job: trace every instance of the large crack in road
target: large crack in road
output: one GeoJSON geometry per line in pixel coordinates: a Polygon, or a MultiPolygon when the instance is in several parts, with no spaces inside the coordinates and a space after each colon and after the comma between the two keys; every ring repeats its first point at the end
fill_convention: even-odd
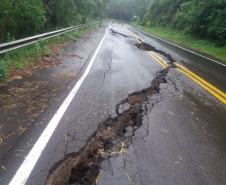
{"type": "MultiPolygon", "coordinates": [[[[106,159],[103,155],[107,151],[108,151],[114,147],[113,140],[120,138],[125,134],[128,127],[132,128],[132,133],[133,133],[142,126],[142,120],[147,111],[147,107],[142,105],[151,95],[158,94],[160,89],[159,88],[161,83],[167,83],[166,77],[170,69],[175,67],[173,63],[174,61],[172,57],[166,53],[155,49],[155,48],[148,44],[144,43],[136,44],[136,46],[141,49],[150,51],[151,50],[159,53],[165,56],[170,62],[169,67],[158,72],[157,73],[155,79],[152,81],[151,86],[138,92],[135,92],[129,95],[129,97],[116,106],[116,113],[109,118],[105,121],[99,124],[97,131],[89,138],[85,147],[77,153],[73,153],[65,156],[63,160],[54,165],[46,182],[47,185],[58,185],[67,184],[86,185],[95,184],[96,181],[100,173],[100,163],[106,159]]],[[[120,153],[126,152],[123,147],[123,141],[122,143],[121,150],[113,153],[120,153]]],[[[113,154],[108,154],[107,158],[111,157],[113,154]]]]}

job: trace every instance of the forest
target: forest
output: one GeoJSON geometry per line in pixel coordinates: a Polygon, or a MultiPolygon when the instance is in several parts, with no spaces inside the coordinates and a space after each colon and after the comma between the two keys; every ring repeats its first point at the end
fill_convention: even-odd
{"type": "Polygon", "coordinates": [[[214,40],[217,45],[220,46],[226,45],[226,0],[144,0],[0,0],[0,43],[22,38],[62,28],[84,23],[90,20],[106,16],[105,12],[107,11],[107,16],[111,18],[121,19],[131,21],[137,21],[138,24],[145,25],[146,21],[150,21],[152,26],[168,27],[174,29],[205,39],[214,40]]]}
{"type": "Polygon", "coordinates": [[[182,31],[186,34],[192,35],[198,38],[205,39],[212,41],[219,47],[226,45],[226,0],[114,0],[111,4],[108,13],[109,17],[131,21],[136,21],[140,25],[145,25],[146,21],[151,21],[151,27],[159,26],[162,27],[166,27],[177,30],[182,31]]]}
{"type": "Polygon", "coordinates": [[[106,11],[111,0],[0,0],[0,43],[11,41],[17,39],[23,38],[50,31],[58,29],[76,25],[85,23],[94,19],[101,18],[106,11]]]}

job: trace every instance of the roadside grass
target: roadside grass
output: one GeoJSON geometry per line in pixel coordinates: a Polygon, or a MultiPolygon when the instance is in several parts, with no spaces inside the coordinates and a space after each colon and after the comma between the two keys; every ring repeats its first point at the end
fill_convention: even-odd
{"type": "Polygon", "coordinates": [[[217,47],[215,42],[210,40],[202,39],[197,38],[188,34],[186,34],[182,31],[179,31],[165,27],[150,27],[137,25],[137,23],[132,23],[131,25],[138,28],[154,34],[155,35],[165,38],[166,38],[175,42],[191,47],[198,50],[212,55],[219,59],[224,60],[219,62],[226,64],[226,46],[221,47],[217,47]]]}
{"type": "Polygon", "coordinates": [[[0,56],[0,81],[5,82],[7,81],[10,76],[10,71],[12,67],[14,67],[18,70],[22,70],[26,67],[37,61],[38,58],[47,55],[51,55],[51,47],[53,47],[63,43],[70,40],[76,41],[79,38],[83,36],[86,31],[89,31],[94,29],[98,24],[89,27],[83,28],[79,30],[68,32],[62,35],[58,36],[45,40],[40,39],[40,41],[28,46],[23,47],[6,53],[1,55],[0,56]]]}

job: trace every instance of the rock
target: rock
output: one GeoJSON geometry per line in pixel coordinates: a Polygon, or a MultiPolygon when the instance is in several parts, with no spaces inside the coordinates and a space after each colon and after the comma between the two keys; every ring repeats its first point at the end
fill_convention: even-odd
{"type": "Polygon", "coordinates": [[[118,115],[116,114],[114,114],[110,116],[112,120],[113,119],[114,119],[118,117],[118,115]]]}
{"type": "Polygon", "coordinates": [[[141,107],[142,106],[139,105],[135,106],[134,114],[135,112],[135,114],[139,113],[139,112],[141,108],[141,107]]]}
{"type": "Polygon", "coordinates": [[[130,104],[126,103],[124,105],[124,111],[129,110],[131,106],[130,104]]]}

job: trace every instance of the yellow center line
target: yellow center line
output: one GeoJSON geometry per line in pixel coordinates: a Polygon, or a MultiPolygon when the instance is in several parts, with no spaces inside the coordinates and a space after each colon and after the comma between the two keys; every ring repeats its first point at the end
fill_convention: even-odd
{"type": "Polygon", "coordinates": [[[225,98],[226,98],[226,94],[225,94],[221,91],[216,88],[215,87],[204,80],[190,71],[184,67],[176,63],[174,64],[176,65],[183,69],[199,80],[211,88],[219,94],[225,98]]]}
{"type": "MultiPolygon", "coordinates": [[[[168,64],[160,57],[156,54],[150,51],[145,51],[150,55],[157,61],[162,65],[163,65],[164,68],[167,68],[168,66],[168,64]]],[[[135,34],[128,29],[126,27],[127,31],[129,31],[135,38],[136,36],[136,38],[139,44],[140,42],[141,44],[140,40],[142,40],[144,43],[145,41],[144,40],[140,38],[135,34]]]]}
{"type": "Polygon", "coordinates": [[[183,73],[193,80],[209,92],[221,101],[226,104],[226,100],[219,95],[211,89],[206,86],[196,79],[189,74],[178,68],[176,68],[177,70],[183,73]]]}
{"type": "Polygon", "coordinates": [[[165,67],[167,66],[165,65],[158,59],[153,55],[151,55],[153,54],[147,51],[144,52],[146,52],[150,55],[157,61],[165,68],[167,68],[169,66],[165,67]]]}
{"type": "Polygon", "coordinates": [[[153,52],[152,51],[148,51],[157,57],[158,59],[159,57],[159,60],[163,63],[164,63],[165,66],[168,67],[168,64],[159,56],[153,52]]]}
{"type": "MultiPolygon", "coordinates": [[[[226,94],[225,94],[221,91],[216,88],[212,85],[201,78],[190,71],[184,67],[176,63],[173,63],[179,67],[180,68],[175,68],[179,71],[186,75],[201,86],[221,101],[226,104],[226,100],[223,98],[226,98],[226,94]],[[224,97],[221,97],[222,96],[224,97]]],[[[168,67],[168,64],[159,56],[153,52],[151,51],[145,51],[150,55],[157,61],[166,68],[168,67]]],[[[135,34],[128,29],[126,28],[131,34],[135,36],[139,44],[140,42],[141,39],[144,43],[144,40],[140,38],[135,34]]]]}

